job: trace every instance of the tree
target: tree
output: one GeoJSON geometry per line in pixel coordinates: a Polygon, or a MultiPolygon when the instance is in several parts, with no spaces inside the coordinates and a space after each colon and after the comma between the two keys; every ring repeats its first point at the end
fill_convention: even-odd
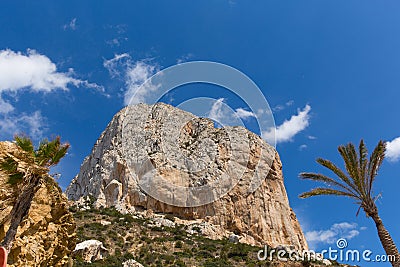
{"type": "Polygon", "coordinates": [[[57,165],[61,159],[65,156],[70,146],[68,143],[62,144],[59,136],[52,140],[45,139],[40,142],[39,146],[35,149],[31,139],[24,136],[15,136],[15,144],[21,149],[20,153],[9,153],[2,159],[0,159],[0,169],[8,175],[8,183],[14,186],[19,186],[20,191],[14,204],[10,214],[11,221],[10,226],[1,245],[9,252],[11,248],[17,232],[17,228],[28,213],[34,196],[42,183],[47,179],[51,179],[49,175],[50,167],[57,165]]]}
{"type": "Polygon", "coordinates": [[[351,143],[339,146],[338,150],[344,162],[346,173],[329,160],[318,158],[316,161],[321,165],[327,168],[335,174],[336,179],[317,173],[309,173],[307,172],[299,174],[301,178],[325,183],[329,187],[319,187],[311,190],[300,195],[301,198],[306,198],[314,196],[325,195],[345,196],[354,199],[359,206],[357,216],[362,207],[367,216],[372,218],[375,223],[381,243],[387,255],[393,255],[397,258],[391,262],[393,266],[400,266],[400,256],[397,248],[392,238],[387,230],[384,226],[375,203],[379,195],[374,195],[373,189],[373,185],[381,165],[385,157],[386,145],[387,144],[380,140],[368,160],[368,152],[365,143],[361,139],[357,153],[355,146],[351,143]]]}

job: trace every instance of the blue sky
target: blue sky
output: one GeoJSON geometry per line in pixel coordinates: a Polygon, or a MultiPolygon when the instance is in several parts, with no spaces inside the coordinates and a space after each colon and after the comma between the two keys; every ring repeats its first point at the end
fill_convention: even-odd
{"type": "MultiPolygon", "coordinates": [[[[370,249],[376,254],[383,254],[373,223],[362,214],[356,217],[357,206],[348,199],[325,197],[303,200],[296,197],[302,192],[312,188],[314,184],[299,180],[298,173],[305,171],[323,171],[315,162],[315,158],[324,157],[341,164],[336,146],[350,142],[358,143],[363,137],[371,151],[380,139],[390,142],[390,159],[384,162],[376,184],[376,193],[383,194],[378,203],[381,216],[396,242],[400,245],[400,233],[398,229],[398,196],[400,164],[396,159],[400,154],[400,127],[398,120],[400,108],[396,103],[400,97],[400,3],[395,1],[257,1],[214,1],[115,1],[106,3],[99,1],[39,1],[6,1],[0,10],[0,108],[0,136],[2,140],[11,139],[14,132],[24,131],[37,139],[45,136],[60,135],[72,145],[70,152],[55,171],[61,172],[60,184],[64,189],[78,171],[83,158],[90,153],[92,146],[114,114],[126,104],[126,94],[135,89],[147,77],[157,71],[180,62],[199,60],[215,61],[229,65],[248,75],[262,90],[273,110],[275,118],[281,136],[277,148],[282,158],[286,185],[291,205],[297,214],[313,248],[323,249],[340,236],[348,236],[349,248],[370,249]]],[[[198,85],[196,93],[217,99],[239,109],[241,104],[221,92],[198,85]]],[[[168,99],[173,104],[190,94],[182,88],[168,99]]],[[[377,266],[362,262],[361,266],[377,266]]]]}

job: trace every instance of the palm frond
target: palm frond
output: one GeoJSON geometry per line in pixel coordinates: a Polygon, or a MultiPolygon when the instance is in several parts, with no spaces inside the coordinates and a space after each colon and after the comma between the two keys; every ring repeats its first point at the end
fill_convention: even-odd
{"type": "Polygon", "coordinates": [[[18,135],[14,136],[14,139],[17,144],[20,148],[26,152],[27,152],[31,155],[33,155],[35,149],[34,149],[32,141],[29,137],[21,135],[18,135]]]}
{"type": "Polygon", "coordinates": [[[329,169],[330,170],[339,177],[340,181],[341,180],[356,192],[359,193],[358,190],[357,186],[354,184],[353,180],[348,177],[343,171],[332,162],[328,160],[320,158],[319,158],[315,161],[321,165],[329,169]]]}
{"type": "Polygon", "coordinates": [[[357,195],[357,192],[354,192],[354,190],[346,185],[341,183],[340,183],[332,178],[329,177],[322,174],[316,173],[311,173],[303,172],[305,173],[300,173],[300,178],[310,180],[322,182],[332,186],[340,187],[340,188],[345,190],[347,192],[357,195]]]}
{"type": "Polygon", "coordinates": [[[363,139],[361,139],[359,146],[359,158],[360,176],[363,177],[365,179],[367,171],[368,159],[368,151],[365,144],[363,139]]]}
{"type": "Polygon", "coordinates": [[[386,148],[386,143],[381,140],[375,148],[368,159],[368,151],[363,139],[361,139],[357,151],[353,144],[342,145],[338,147],[338,150],[343,159],[346,172],[343,171],[330,161],[321,158],[317,159],[318,163],[334,172],[338,178],[337,180],[321,174],[311,173],[301,173],[300,176],[304,179],[319,181],[335,187],[336,188],[326,188],[320,187],[304,193],[300,195],[301,198],[305,198],[313,196],[324,195],[331,195],[346,196],[357,200],[356,203],[360,206],[357,212],[357,216],[361,208],[363,208],[367,215],[371,213],[369,210],[374,208],[377,197],[372,196],[372,191],[373,183],[377,175],[378,171],[384,160],[386,148]]]}
{"type": "Polygon", "coordinates": [[[340,146],[338,149],[344,160],[346,169],[355,186],[357,187],[357,191],[362,195],[366,196],[365,188],[363,182],[363,177],[360,176],[359,165],[359,161],[357,153],[355,147],[352,143],[349,143],[345,146],[340,146]]]}
{"type": "Polygon", "coordinates": [[[49,141],[48,139],[44,139],[39,143],[39,147],[36,149],[35,154],[35,159],[36,161],[39,166],[44,166],[49,159],[50,155],[50,150],[49,141]]]}
{"type": "Polygon", "coordinates": [[[57,136],[57,137],[50,141],[47,139],[42,140],[42,142],[40,143],[38,148],[35,153],[36,155],[36,160],[38,165],[47,168],[55,165],[59,163],[59,162],[66,154],[70,146],[68,143],[62,144],[59,136],[57,136]]]}
{"type": "Polygon", "coordinates": [[[367,186],[368,194],[370,195],[372,190],[372,186],[377,174],[380,167],[383,162],[385,156],[386,148],[386,143],[381,140],[380,140],[371,155],[370,158],[368,166],[368,177],[367,186]]]}
{"type": "Polygon", "coordinates": [[[319,187],[319,188],[312,189],[311,191],[305,192],[299,195],[300,198],[306,198],[314,196],[325,195],[348,196],[346,197],[348,197],[359,200],[359,197],[355,195],[348,192],[346,192],[334,189],[326,188],[319,187]]]}
{"type": "Polygon", "coordinates": [[[53,155],[51,159],[50,164],[52,166],[58,164],[61,159],[66,155],[68,150],[70,146],[68,143],[67,143],[58,147],[54,154],[53,155]]]}
{"type": "Polygon", "coordinates": [[[354,165],[351,159],[351,157],[348,153],[346,146],[342,145],[338,147],[338,150],[340,154],[344,161],[344,165],[346,170],[350,177],[353,181],[354,183],[354,176],[356,176],[356,170],[354,165]]]}

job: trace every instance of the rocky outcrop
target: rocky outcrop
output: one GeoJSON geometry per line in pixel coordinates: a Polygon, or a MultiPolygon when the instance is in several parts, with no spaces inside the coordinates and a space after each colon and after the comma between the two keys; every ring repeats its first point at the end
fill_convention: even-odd
{"type": "Polygon", "coordinates": [[[73,252],[74,256],[79,256],[84,262],[91,263],[91,262],[103,259],[107,252],[107,249],[104,247],[102,242],[97,240],[87,240],[77,244],[73,252]]]}
{"type": "Polygon", "coordinates": [[[132,259],[130,259],[124,262],[123,263],[123,267],[143,267],[143,265],[132,259]]]}
{"type": "MultiPolygon", "coordinates": [[[[65,266],[68,262],[68,258],[75,246],[75,224],[72,216],[68,210],[68,201],[55,181],[49,176],[46,182],[42,183],[35,195],[30,209],[27,218],[23,220],[17,231],[17,235],[12,248],[8,257],[9,266],[65,266]]],[[[20,185],[10,185],[7,181],[9,177],[0,171],[0,240],[3,239],[10,223],[10,213],[17,196],[20,191],[20,185]]],[[[2,158],[7,154],[15,155],[21,152],[15,144],[10,142],[0,142],[0,157],[2,158]]]]}
{"type": "Polygon", "coordinates": [[[282,164],[276,151],[258,136],[241,127],[215,128],[211,120],[197,117],[192,114],[162,103],[151,106],[143,104],[127,107],[116,114],[96,143],[90,155],[84,161],[79,172],[65,192],[70,200],[79,201],[88,196],[94,197],[96,206],[113,206],[124,212],[136,212],[144,209],[156,212],[171,213],[183,219],[192,220],[200,219],[210,225],[214,225],[237,235],[241,242],[260,245],[267,244],[271,246],[284,245],[294,246],[298,249],[307,249],[307,244],[294,212],[290,208],[283,181],[282,164]]]}

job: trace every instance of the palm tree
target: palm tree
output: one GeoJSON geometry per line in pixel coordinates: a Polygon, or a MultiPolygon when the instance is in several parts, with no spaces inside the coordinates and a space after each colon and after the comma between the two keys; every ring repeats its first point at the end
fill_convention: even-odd
{"type": "Polygon", "coordinates": [[[397,248],[391,236],[384,226],[382,220],[378,214],[378,210],[375,202],[379,196],[373,194],[373,185],[379,169],[384,159],[386,148],[386,143],[382,141],[379,142],[368,160],[368,152],[365,143],[361,139],[357,153],[355,146],[351,143],[339,146],[338,150],[344,161],[346,173],[336,166],[335,164],[328,160],[320,158],[316,160],[319,164],[327,168],[335,174],[336,178],[334,179],[319,173],[301,173],[300,177],[304,179],[316,181],[325,183],[329,187],[319,187],[311,190],[300,195],[301,198],[306,198],[314,196],[325,195],[345,196],[354,199],[359,206],[358,213],[362,207],[367,216],[372,218],[375,223],[381,243],[387,255],[393,255],[397,258],[390,262],[395,266],[400,266],[400,256],[397,248]]]}
{"type": "Polygon", "coordinates": [[[17,232],[17,228],[28,213],[33,198],[42,183],[49,179],[49,168],[57,164],[65,156],[70,145],[66,143],[62,144],[59,136],[50,141],[47,139],[42,140],[36,150],[30,138],[23,136],[15,136],[15,143],[22,151],[13,153],[9,153],[2,159],[0,159],[0,169],[8,175],[8,183],[14,186],[20,187],[20,192],[12,209],[10,214],[11,222],[8,230],[1,245],[9,252],[11,248],[17,232]]]}

